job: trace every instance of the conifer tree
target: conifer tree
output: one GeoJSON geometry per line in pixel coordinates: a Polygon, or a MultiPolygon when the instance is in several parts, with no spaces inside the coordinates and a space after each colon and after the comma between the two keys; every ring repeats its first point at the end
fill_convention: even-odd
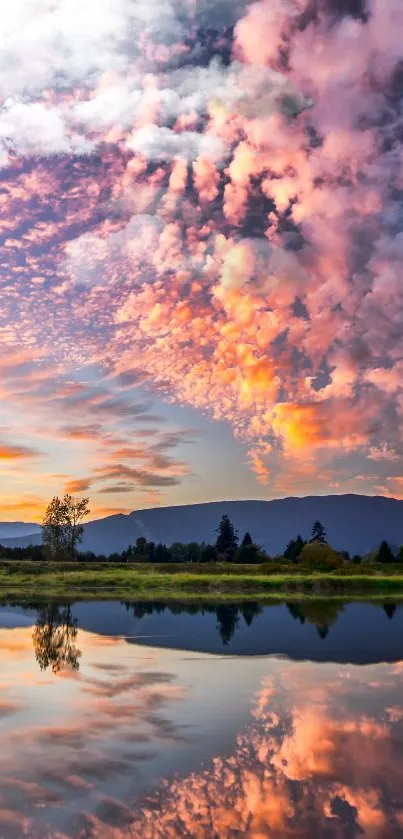
{"type": "Polygon", "coordinates": [[[228,559],[232,559],[238,545],[238,535],[233,526],[228,516],[229,515],[223,515],[217,532],[218,534],[216,542],[216,549],[219,554],[223,555],[228,559]]]}
{"type": "Polygon", "coordinates": [[[377,559],[378,562],[383,564],[395,562],[395,558],[387,542],[384,540],[381,544],[378,552],[377,559]]]}
{"type": "Polygon", "coordinates": [[[311,542],[315,542],[326,543],[327,540],[325,528],[323,526],[320,521],[316,520],[313,525],[312,528],[311,542]]]}
{"type": "Polygon", "coordinates": [[[284,552],[284,556],[288,559],[294,562],[297,562],[305,544],[305,543],[299,534],[296,539],[291,539],[286,548],[284,552]]]}

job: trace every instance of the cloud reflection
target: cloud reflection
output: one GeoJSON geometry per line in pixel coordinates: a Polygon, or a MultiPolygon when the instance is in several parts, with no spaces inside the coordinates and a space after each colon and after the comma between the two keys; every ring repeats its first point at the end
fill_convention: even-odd
{"type": "Polygon", "coordinates": [[[47,671],[40,671],[32,653],[32,628],[3,630],[0,651],[2,700],[10,715],[0,720],[3,768],[0,772],[0,835],[10,839],[26,836],[38,839],[140,839],[240,839],[292,839],[355,839],[362,835],[374,839],[398,836],[403,828],[403,764],[401,760],[403,663],[356,666],[293,661],[277,658],[223,658],[127,644],[123,638],[102,637],[80,630],[77,640],[82,654],[80,669],[53,670],[51,654],[47,671]],[[209,728],[216,725],[231,732],[225,747],[209,728]],[[206,744],[212,738],[210,753],[206,744]]]}
{"type": "Polygon", "coordinates": [[[403,686],[383,664],[373,668],[381,680],[369,694],[365,672],[353,667],[344,667],[340,675],[334,669],[309,664],[297,665],[277,662],[275,677],[265,679],[255,699],[253,724],[237,739],[235,751],[228,757],[217,756],[206,769],[162,786],[157,795],[150,797],[134,820],[130,835],[153,839],[224,837],[230,839],[241,836],[250,839],[297,837],[304,839],[316,837],[353,837],[363,835],[377,839],[399,835],[403,825],[403,766],[399,752],[402,732],[400,715],[384,713],[384,696],[389,693],[398,695],[403,686]]]}

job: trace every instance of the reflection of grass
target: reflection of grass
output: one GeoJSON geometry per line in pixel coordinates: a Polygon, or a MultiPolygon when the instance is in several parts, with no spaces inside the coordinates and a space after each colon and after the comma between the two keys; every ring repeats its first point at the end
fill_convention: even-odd
{"type": "Polygon", "coordinates": [[[308,596],[328,595],[355,596],[399,595],[403,597],[403,569],[399,567],[378,568],[371,566],[364,569],[349,568],[349,575],[345,569],[331,573],[303,572],[289,566],[280,571],[281,566],[276,566],[276,573],[266,567],[217,567],[195,566],[183,568],[160,568],[155,566],[89,565],[85,567],[78,565],[53,565],[41,563],[23,563],[14,562],[0,564],[0,594],[7,596],[18,595],[27,597],[60,595],[71,596],[75,599],[96,597],[103,598],[112,597],[126,599],[131,596],[140,599],[162,597],[166,599],[195,598],[222,598],[229,599],[241,596],[256,599],[275,597],[283,598],[289,594],[308,596]]]}

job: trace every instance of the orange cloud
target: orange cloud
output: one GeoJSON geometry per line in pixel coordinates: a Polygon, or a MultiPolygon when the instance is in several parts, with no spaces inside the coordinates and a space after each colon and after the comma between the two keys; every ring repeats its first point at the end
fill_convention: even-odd
{"type": "Polygon", "coordinates": [[[20,460],[24,460],[37,457],[40,453],[32,449],[21,446],[10,445],[0,441],[0,460],[9,461],[20,460]]]}
{"type": "Polygon", "coordinates": [[[91,484],[91,479],[80,479],[71,481],[66,484],[65,489],[66,493],[73,494],[86,492],[90,488],[91,484]]]}

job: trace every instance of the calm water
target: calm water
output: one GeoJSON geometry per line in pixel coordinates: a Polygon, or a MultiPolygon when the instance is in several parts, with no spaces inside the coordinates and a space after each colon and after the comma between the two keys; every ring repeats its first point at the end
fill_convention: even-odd
{"type": "Polygon", "coordinates": [[[162,605],[99,603],[0,608],[0,727],[1,749],[0,790],[0,837],[85,838],[96,837],[203,838],[298,839],[403,836],[403,607],[393,605],[318,603],[303,605],[296,603],[263,607],[247,605],[170,610],[162,605]]]}

